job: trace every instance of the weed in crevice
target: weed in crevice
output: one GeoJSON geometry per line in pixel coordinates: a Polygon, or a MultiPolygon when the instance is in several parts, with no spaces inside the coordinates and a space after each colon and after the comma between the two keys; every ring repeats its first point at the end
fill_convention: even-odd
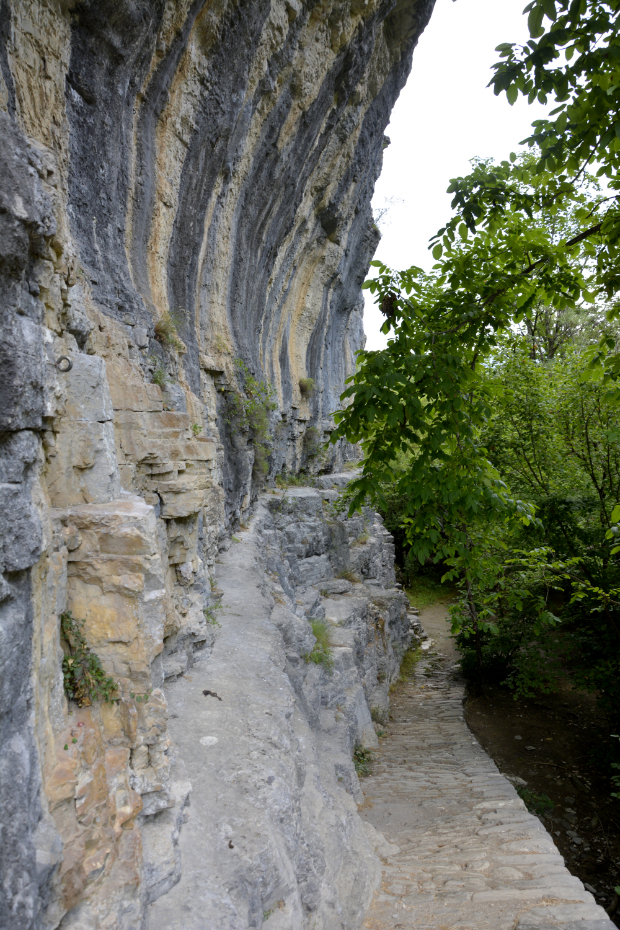
{"type": "Polygon", "coordinates": [[[352,583],[360,583],[361,579],[357,574],[349,570],[343,570],[337,573],[336,577],[340,579],[346,580],[352,583]]]}
{"type": "Polygon", "coordinates": [[[378,706],[372,706],[370,709],[372,721],[383,726],[387,725],[389,717],[389,713],[387,709],[376,707],[378,706]]]}
{"type": "Polygon", "coordinates": [[[403,682],[411,680],[415,675],[417,665],[423,656],[423,652],[419,646],[414,646],[407,650],[404,654],[401,662],[398,681],[403,682]]]}
{"type": "Polygon", "coordinates": [[[281,910],[284,908],[285,904],[284,900],[279,900],[275,905],[268,910],[263,911],[263,922],[265,922],[274,914],[276,910],[281,910]]]}
{"type": "Polygon", "coordinates": [[[221,609],[223,604],[219,601],[203,609],[203,614],[207,623],[215,628],[221,628],[221,624],[216,617],[216,611],[221,609]]]}
{"type": "Polygon", "coordinates": [[[182,320],[180,313],[174,313],[166,312],[162,316],[155,324],[155,336],[159,342],[163,345],[181,352],[185,350],[185,346],[178,336],[178,328],[181,324],[182,320]]]}
{"type": "Polygon", "coordinates": [[[152,374],[152,382],[157,385],[163,390],[165,386],[170,380],[168,376],[165,368],[161,364],[157,364],[152,374]]]}
{"type": "Polygon", "coordinates": [[[147,703],[152,693],[153,689],[151,687],[147,692],[141,693],[130,692],[130,697],[138,703],[147,703]]]}
{"type": "Polygon", "coordinates": [[[334,663],[331,645],[331,632],[327,623],[322,620],[312,620],[311,625],[313,634],[316,638],[316,642],[313,647],[312,651],[305,656],[307,662],[312,662],[316,664],[320,664],[329,669],[333,668],[334,663]]]}
{"type": "Polygon", "coordinates": [[[373,751],[358,744],[354,749],[353,755],[353,759],[355,770],[359,778],[364,778],[370,776],[372,773],[372,765],[374,758],[373,751]]]}
{"type": "Polygon", "coordinates": [[[90,706],[97,698],[111,704],[115,700],[114,693],[118,691],[118,686],[114,679],[106,674],[97,655],[90,650],[82,631],[85,621],[74,618],[69,610],[60,615],[61,633],[70,650],[70,654],[65,654],[62,662],[64,686],[67,696],[81,707],[90,706]]]}
{"type": "Polygon", "coordinates": [[[290,474],[286,472],[282,472],[275,476],[275,484],[282,489],[294,486],[308,486],[312,487],[316,485],[316,481],[313,477],[302,471],[297,474],[290,474]]]}
{"type": "Polygon", "coordinates": [[[196,423],[194,423],[191,428],[192,432],[194,436],[197,436],[202,432],[203,428],[202,426],[196,423]]]}

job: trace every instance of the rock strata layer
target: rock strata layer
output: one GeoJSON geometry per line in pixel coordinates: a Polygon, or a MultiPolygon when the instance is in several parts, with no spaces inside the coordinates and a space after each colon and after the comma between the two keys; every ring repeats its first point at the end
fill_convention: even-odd
{"type": "MultiPolygon", "coordinates": [[[[189,788],[174,772],[164,683],[184,674],[214,643],[212,579],[214,559],[249,512],[265,478],[285,470],[331,471],[354,451],[340,446],[325,451],[341,389],[363,342],[361,284],[379,237],[369,208],[389,114],[409,71],[414,46],[430,15],[434,0],[251,0],[247,2],[191,0],[1,0],[0,5],[0,450],[0,800],[2,805],[0,926],[18,930],[138,930],[149,902],[166,891],[178,876],[177,839],[189,788]],[[68,700],[64,679],[77,655],[60,627],[69,612],[116,687],[115,702],[68,700]]],[[[323,571],[322,555],[305,561],[306,587],[323,571]]]]}

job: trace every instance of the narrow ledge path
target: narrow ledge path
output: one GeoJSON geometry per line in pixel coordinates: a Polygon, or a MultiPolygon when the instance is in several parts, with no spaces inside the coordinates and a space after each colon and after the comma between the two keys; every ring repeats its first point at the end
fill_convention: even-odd
{"type": "Polygon", "coordinates": [[[529,812],[509,781],[501,774],[466,725],[463,713],[464,685],[455,672],[456,657],[442,606],[423,611],[420,618],[433,643],[418,665],[414,679],[399,686],[392,697],[390,731],[377,754],[373,775],[362,782],[365,800],[359,813],[391,843],[382,850],[383,878],[362,927],[366,930],[529,930],[617,930],[580,880],[569,873],[562,857],[541,822],[529,812]]]}

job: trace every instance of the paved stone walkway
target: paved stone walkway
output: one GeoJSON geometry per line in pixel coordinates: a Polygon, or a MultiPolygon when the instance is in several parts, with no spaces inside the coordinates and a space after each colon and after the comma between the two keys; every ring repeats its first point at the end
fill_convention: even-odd
{"type": "Polygon", "coordinates": [[[432,638],[432,646],[417,668],[415,680],[398,688],[392,700],[390,736],[382,741],[372,776],[362,783],[366,800],[360,813],[394,846],[383,849],[384,877],[362,927],[370,930],[526,930],[617,930],[580,880],[569,873],[561,856],[541,822],[528,812],[510,782],[504,778],[467,728],[463,715],[463,684],[454,677],[454,656],[441,610],[420,617],[432,638]]]}

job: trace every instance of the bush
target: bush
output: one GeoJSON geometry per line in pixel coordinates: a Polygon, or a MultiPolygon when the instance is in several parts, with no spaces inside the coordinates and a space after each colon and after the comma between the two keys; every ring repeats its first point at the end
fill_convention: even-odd
{"type": "Polygon", "coordinates": [[[308,397],[312,395],[314,391],[315,387],[315,383],[314,379],[310,378],[301,378],[299,381],[299,386],[302,397],[308,397]]]}

